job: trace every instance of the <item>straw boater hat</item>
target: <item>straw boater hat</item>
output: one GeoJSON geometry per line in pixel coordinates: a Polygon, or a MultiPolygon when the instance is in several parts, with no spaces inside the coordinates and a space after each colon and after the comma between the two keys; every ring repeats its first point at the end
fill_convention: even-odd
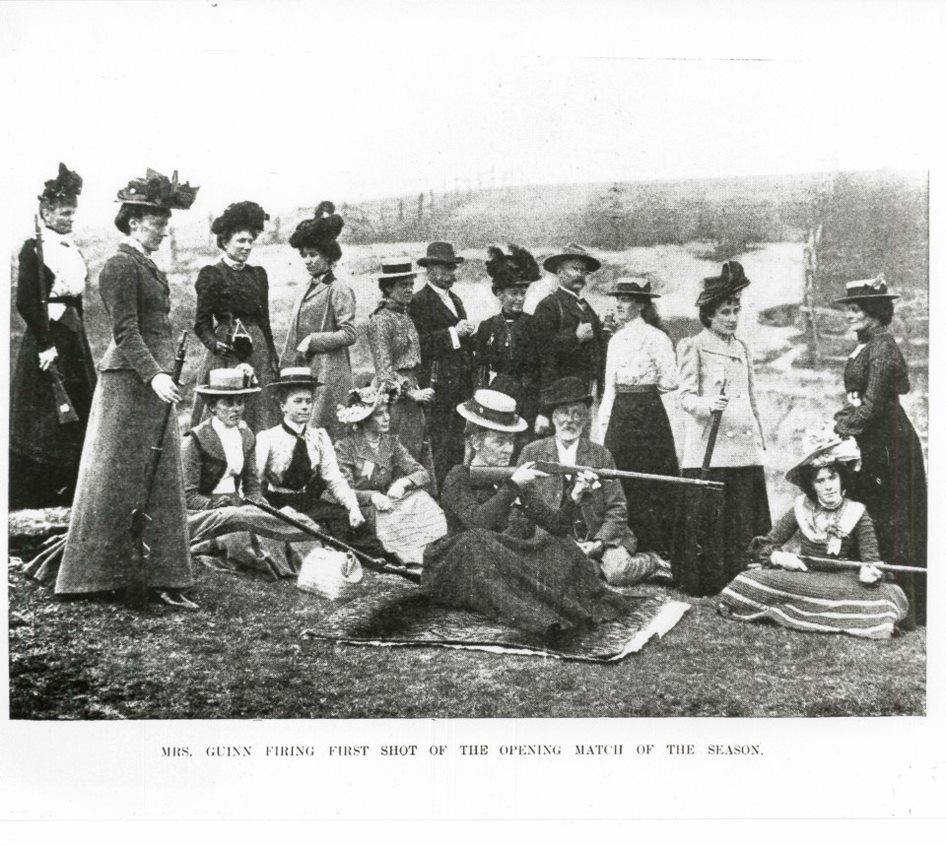
{"type": "Polygon", "coordinates": [[[835,300],[836,303],[848,303],[869,300],[894,300],[899,298],[899,294],[893,294],[888,291],[884,274],[880,273],[877,277],[870,279],[855,280],[847,283],[845,296],[835,300]]]}
{"type": "Polygon", "coordinates": [[[380,288],[405,280],[414,280],[418,274],[413,271],[413,264],[409,258],[391,258],[389,259],[384,259],[381,264],[381,275],[377,280],[380,288]]]}
{"type": "Polygon", "coordinates": [[[211,225],[211,234],[219,236],[223,236],[243,230],[262,232],[264,228],[264,223],[271,218],[258,203],[251,201],[241,201],[228,206],[221,215],[214,219],[211,225]]]}
{"type": "Polygon", "coordinates": [[[82,192],[83,181],[79,174],[68,169],[64,163],[60,163],[57,178],[45,181],[43,193],[37,198],[50,206],[59,203],[75,203],[78,196],[82,192]]]}
{"type": "Polygon", "coordinates": [[[339,404],[337,408],[337,419],[344,424],[352,424],[362,422],[371,416],[381,404],[391,402],[398,391],[393,388],[385,389],[372,386],[362,388],[351,390],[348,395],[348,402],[347,406],[339,404]]]}
{"type": "Polygon", "coordinates": [[[494,390],[480,389],[475,391],[473,398],[457,406],[457,412],[467,420],[483,428],[501,432],[517,433],[525,430],[528,426],[527,422],[516,413],[516,403],[512,397],[494,390]]]}
{"type": "Polygon", "coordinates": [[[422,267],[427,267],[432,264],[440,264],[450,266],[457,266],[465,261],[464,257],[456,255],[452,244],[445,242],[433,242],[428,245],[425,257],[417,259],[417,264],[422,267]]]}
{"type": "Polygon", "coordinates": [[[750,280],[746,277],[742,265],[736,261],[728,261],[723,263],[720,275],[703,279],[703,288],[696,302],[697,307],[729,298],[750,285],[750,280]]]}
{"type": "Polygon", "coordinates": [[[171,179],[158,172],[148,168],[144,179],[131,179],[126,186],[118,191],[116,201],[125,204],[157,208],[165,211],[190,209],[199,189],[187,183],[179,184],[177,170],[173,174],[171,179]]]}
{"type": "Polygon", "coordinates": [[[587,268],[588,272],[594,272],[601,268],[601,263],[587,252],[582,246],[573,242],[567,245],[560,253],[552,255],[544,260],[542,265],[545,270],[554,274],[562,262],[568,259],[579,259],[584,261],[587,268]]]}
{"type": "Polygon", "coordinates": [[[287,367],[280,370],[279,377],[268,385],[268,387],[275,388],[288,388],[305,387],[314,389],[322,384],[313,376],[309,368],[304,367],[287,367]]]}
{"type": "Polygon", "coordinates": [[[621,296],[631,296],[651,299],[660,297],[661,295],[653,292],[650,279],[645,277],[623,277],[615,281],[611,289],[606,292],[607,295],[616,297],[621,296]]]}
{"type": "Polygon", "coordinates": [[[529,251],[514,244],[509,244],[510,255],[504,254],[501,249],[493,246],[488,248],[488,259],[485,265],[486,271],[492,281],[492,287],[495,291],[504,290],[511,287],[527,287],[530,283],[541,279],[541,272],[535,259],[529,251]]]}
{"type": "Polygon", "coordinates": [[[808,430],[803,437],[803,447],[806,454],[804,458],[788,471],[785,475],[786,480],[798,487],[802,487],[802,471],[807,467],[820,468],[834,464],[845,464],[855,471],[859,469],[861,456],[859,448],[853,437],[842,438],[835,433],[829,424],[822,429],[808,430]]]}
{"type": "Polygon", "coordinates": [[[550,412],[560,406],[581,402],[590,407],[594,398],[588,390],[583,380],[577,377],[564,377],[557,380],[540,392],[540,405],[544,412],[550,412]]]}
{"type": "Polygon", "coordinates": [[[224,368],[210,370],[207,384],[196,387],[194,392],[207,397],[243,396],[258,393],[261,389],[251,368],[244,367],[224,368]]]}

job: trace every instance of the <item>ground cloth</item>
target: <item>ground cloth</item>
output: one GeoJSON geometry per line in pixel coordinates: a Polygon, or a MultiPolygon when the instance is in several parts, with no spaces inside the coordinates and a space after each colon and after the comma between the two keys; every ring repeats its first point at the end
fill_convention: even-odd
{"type": "Polygon", "coordinates": [[[620,593],[638,600],[627,615],[598,625],[591,630],[567,635],[552,650],[541,638],[493,621],[477,613],[433,605],[416,587],[394,575],[366,574],[361,591],[345,605],[330,608],[318,625],[303,632],[304,637],[370,646],[414,646],[465,649],[497,653],[544,656],[570,660],[603,663],[616,661],[641,650],[654,635],[661,636],[672,629],[690,607],[687,603],[670,600],[662,594],[641,595],[628,590],[620,593]]]}

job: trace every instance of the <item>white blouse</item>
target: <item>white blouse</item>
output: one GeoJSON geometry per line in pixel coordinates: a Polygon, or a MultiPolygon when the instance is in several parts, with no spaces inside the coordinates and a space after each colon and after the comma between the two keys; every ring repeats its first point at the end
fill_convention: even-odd
{"type": "MultiPolygon", "coordinates": [[[[58,233],[47,227],[43,232],[43,260],[45,265],[55,276],[49,297],[71,297],[83,295],[87,280],[88,270],[82,254],[69,236],[58,233]]],[[[50,303],[48,307],[49,319],[54,320],[60,319],[67,308],[63,303],[50,303]]]]}
{"type": "Polygon", "coordinates": [[[672,343],[666,333],[652,326],[638,316],[630,321],[611,338],[607,351],[604,392],[598,416],[598,442],[603,443],[610,419],[618,386],[656,385],[660,394],[675,390],[678,386],[678,374],[672,343]]]}
{"type": "Polygon", "coordinates": [[[231,494],[237,491],[237,482],[243,471],[244,463],[243,442],[239,426],[247,427],[242,420],[238,426],[228,427],[215,417],[211,421],[211,425],[221,442],[227,461],[227,468],[218,484],[213,490],[212,494],[231,494]]]}

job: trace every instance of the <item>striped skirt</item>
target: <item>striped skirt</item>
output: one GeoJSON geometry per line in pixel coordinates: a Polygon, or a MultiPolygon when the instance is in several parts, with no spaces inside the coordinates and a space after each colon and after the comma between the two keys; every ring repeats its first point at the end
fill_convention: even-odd
{"type": "Polygon", "coordinates": [[[895,625],[905,618],[909,610],[906,596],[899,586],[888,583],[871,586],[860,584],[855,571],[835,572],[800,572],[777,569],[752,569],[740,573],[720,594],[718,609],[722,615],[741,621],[767,620],[786,627],[802,631],[824,633],[841,633],[859,637],[880,639],[892,637],[895,625]]]}

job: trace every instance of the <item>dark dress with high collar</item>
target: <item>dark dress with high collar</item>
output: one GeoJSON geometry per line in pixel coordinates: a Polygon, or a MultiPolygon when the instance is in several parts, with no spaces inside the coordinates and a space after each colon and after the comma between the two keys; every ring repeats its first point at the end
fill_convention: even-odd
{"type": "MultiPolygon", "coordinates": [[[[922,449],[917,433],[900,404],[898,396],[910,390],[907,365],[894,338],[885,326],[859,336],[860,343],[848,360],[844,374],[845,390],[856,400],[835,414],[837,434],[857,439],[862,455],[861,470],[855,477],[852,497],[864,503],[874,522],[881,558],[888,563],[924,567],[927,563],[927,491],[922,449]]],[[[926,620],[926,578],[897,573],[897,580],[907,595],[917,624],[924,625],[926,620]]]]}

